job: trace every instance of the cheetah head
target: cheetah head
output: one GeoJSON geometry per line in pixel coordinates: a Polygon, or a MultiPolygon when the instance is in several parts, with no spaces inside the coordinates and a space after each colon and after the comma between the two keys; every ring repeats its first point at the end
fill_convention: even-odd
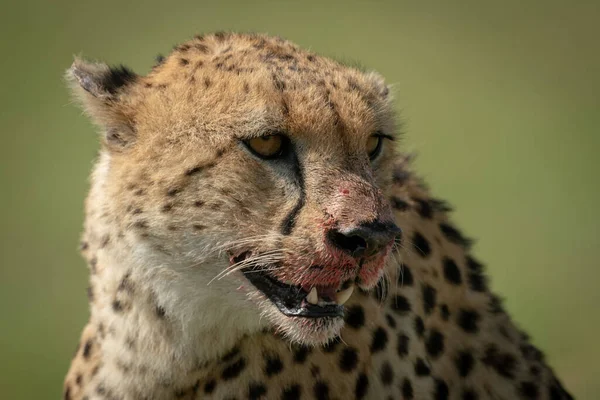
{"type": "Polygon", "coordinates": [[[365,291],[374,287],[380,279],[399,231],[387,202],[394,151],[395,126],[387,88],[377,74],[364,72],[309,53],[284,40],[258,35],[217,34],[192,40],[178,47],[145,77],[124,69],[76,60],[68,75],[89,114],[101,126],[103,147],[88,205],[96,203],[109,227],[116,231],[133,264],[148,276],[157,276],[153,289],[169,312],[189,320],[233,318],[238,325],[268,326],[293,340],[306,344],[324,343],[338,335],[343,324],[344,305],[357,287],[365,291]]]}

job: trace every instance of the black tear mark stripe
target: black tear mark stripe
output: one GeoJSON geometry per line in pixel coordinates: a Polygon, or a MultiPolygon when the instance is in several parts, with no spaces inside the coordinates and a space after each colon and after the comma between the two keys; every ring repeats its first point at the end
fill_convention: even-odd
{"type": "Polygon", "coordinates": [[[298,185],[300,192],[300,196],[296,204],[289,214],[285,218],[281,226],[281,230],[282,234],[286,236],[290,235],[296,223],[296,219],[298,214],[305,204],[305,196],[306,198],[304,177],[302,167],[296,155],[295,159],[294,172],[296,179],[296,184],[298,185]]]}

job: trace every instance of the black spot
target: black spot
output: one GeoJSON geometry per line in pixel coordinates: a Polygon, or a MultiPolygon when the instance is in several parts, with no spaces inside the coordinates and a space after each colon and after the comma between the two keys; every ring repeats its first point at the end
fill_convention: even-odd
{"type": "Polygon", "coordinates": [[[70,395],[71,389],[69,385],[66,385],[64,392],[63,399],[66,400],[71,400],[71,393],[70,395]]]}
{"type": "Polygon", "coordinates": [[[405,201],[401,199],[396,197],[392,197],[390,200],[391,204],[391,206],[395,209],[399,211],[404,211],[408,209],[409,208],[409,204],[405,201]]]}
{"type": "Polygon", "coordinates": [[[365,321],[365,317],[363,308],[359,305],[353,305],[346,309],[345,321],[347,325],[355,329],[359,329],[363,326],[365,321]]]}
{"type": "Polygon", "coordinates": [[[482,274],[470,273],[468,275],[468,280],[470,288],[474,291],[481,292],[485,292],[487,289],[487,282],[486,278],[482,274]]]}
{"type": "Polygon", "coordinates": [[[93,302],[94,298],[93,286],[88,286],[87,289],[87,295],[89,302],[93,302]]]}
{"type": "Polygon", "coordinates": [[[519,347],[523,356],[526,360],[539,362],[543,362],[544,361],[544,357],[543,353],[532,345],[530,344],[523,344],[519,346],[519,347]]]}
{"type": "Polygon", "coordinates": [[[92,344],[92,339],[88,339],[83,346],[83,350],[82,354],[84,359],[89,359],[92,352],[92,348],[93,342],[92,344]]]}
{"type": "Polygon", "coordinates": [[[357,351],[352,347],[345,347],[340,355],[339,364],[341,370],[345,372],[349,372],[356,368],[358,362],[358,358],[357,351]]]}
{"type": "Polygon", "coordinates": [[[386,331],[383,327],[379,327],[374,331],[371,346],[371,353],[375,353],[384,349],[386,345],[388,340],[388,336],[386,331]]]}
{"type": "Polygon", "coordinates": [[[449,390],[448,385],[444,381],[440,379],[436,379],[435,384],[435,399],[438,400],[447,400],[449,396],[449,390]]]}
{"type": "Polygon", "coordinates": [[[449,223],[439,223],[440,230],[445,238],[451,242],[459,245],[465,248],[469,248],[473,242],[469,239],[464,237],[461,232],[449,223]]]}
{"type": "Polygon", "coordinates": [[[189,60],[184,58],[179,59],[180,65],[184,66],[189,64],[189,60]]]}
{"type": "Polygon", "coordinates": [[[466,351],[462,351],[458,353],[455,362],[456,366],[461,377],[466,377],[471,371],[473,367],[475,360],[473,356],[470,352],[466,351]]]}
{"type": "Polygon", "coordinates": [[[470,389],[466,389],[463,393],[462,399],[465,400],[477,400],[478,398],[477,393],[470,389]]]}
{"type": "Polygon", "coordinates": [[[430,374],[430,369],[429,367],[422,358],[417,358],[417,360],[415,366],[415,374],[418,376],[426,376],[430,374]]]}
{"type": "Polygon", "coordinates": [[[407,298],[401,295],[396,295],[391,301],[391,307],[396,313],[400,315],[404,315],[410,312],[411,308],[410,304],[407,299],[407,298]]]}
{"type": "Polygon", "coordinates": [[[155,66],[159,66],[160,65],[165,61],[165,57],[161,54],[158,54],[155,58],[155,66]]]}
{"type": "Polygon", "coordinates": [[[422,318],[420,316],[416,316],[415,318],[414,327],[415,325],[415,330],[418,336],[421,337],[423,336],[425,329],[424,323],[422,318]]]}
{"type": "Polygon", "coordinates": [[[412,243],[414,248],[421,256],[426,257],[430,255],[431,254],[431,250],[430,245],[428,241],[421,233],[417,232],[415,232],[413,236],[412,243]]]}
{"type": "Polygon", "coordinates": [[[208,48],[205,44],[201,43],[195,43],[194,45],[195,49],[196,49],[201,53],[205,54],[207,53],[209,49],[208,48]]]}
{"type": "Polygon", "coordinates": [[[502,304],[502,300],[498,297],[496,295],[492,295],[490,299],[489,308],[490,313],[495,314],[499,314],[504,312],[504,310],[502,304]]]}
{"type": "Polygon", "coordinates": [[[222,373],[222,377],[224,380],[228,380],[236,377],[242,372],[246,365],[246,362],[244,358],[240,358],[240,359],[233,363],[229,365],[224,369],[222,373]]]}
{"type": "Polygon", "coordinates": [[[500,375],[506,378],[513,379],[517,362],[516,358],[512,354],[506,353],[500,353],[495,345],[492,344],[487,347],[483,359],[482,357],[482,362],[486,365],[492,368],[500,375]]]}
{"type": "Polygon", "coordinates": [[[120,312],[123,310],[123,306],[121,302],[120,301],[115,299],[112,303],[112,307],[115,312],[120,312]]]}
{"type": "Polygon", "coordinates": [[[457,285],[461,284],[462,282],[461,274],[459,269],[455,262],[452,259],[445,257],[443,261],[443,267],[444,275],[447,281],[452,284],[457,285]]]}
{"type": "Polygon", "coordinates": [[[171,197],[175,196],[180,192],[180,188],[170,188],[167,192],[166,194],[171,197]]]}
{"type": "Polygon", "coordinates": [[[228,362],[233,360],[240,352],[240,348],[237,346],[235,346],[222,357],[221,360],[223,362],[228,362]]]}
{"type": "Polygon", "coordinates": [[[431,286],[432,285],[425,284],[422,288],[423,304],[424,310],[426,314],[430,314],[436,305],[436,301],[437,293],[436,289],[431,286]]]}
{"type": "Polygon", "coordinates": [[[81,385],[83,378],[81,374],[77,374],[76,379],[76,383],[79,387],[81,385]]]}
{"type": "Polygon", "coordinates": [[[204,388],[204,393],[206,393],[208,394],[213,392],[216,386],[216,381],[213,379],[212,379],[205,383],[204,388]]]}
{"type": "Polygon", "coordinates": [[[367,393],[369,381],[367,375],[363,373],[361,373],[358,377],[355,388],[355,395],[356,399],[363,399],[367,393]]]}
{"type": "Polygon", "coordinates": [[[427,352],[431,357],[436,358],[441,354],[444,349],[444,337],[437,329],[432,329],[430,332],[425,344],[427,352]]]}
{"type": "Polygon", "coordinates": [[[200,172],[205,168],[202,166],[196,166],[186,170],[185,175],[187,176],[191,176],[200,172]]]}
{"type": "Polygon", "coordinates": [[[314,364],[311,364],[310,371],[313,378],[317,378],[320,374],[320,370],[318,366],[314,364]]]}
{"type": "Polygon", "coordinates": [[[382,365],[380,372],[380,378],[382,383],[387,386],[391,385],[393,381],[394,375],[393,369],[392,368],[389,363],[389,362],[385,361],[382,365]]]}
{"type": "Polygon", "coordinates": [[[339,343],[338,338],[334,338],[336,339],[331,340],[322,346],[323,351],[326,353],[334,353],[337,346],[339,343]]]}
{"type": "Polygon", "coordinates": [[[267,393],[267,389],[264,384],[255,382],[249,384],[248,391],[248,396],[249,400],[255,400],[259,399],[267,393]]]}
{"type": "Polygon", "coordinates": [[[110,241],[110,235],[107,234],[103,236],[100,244],[100,248],[103,248],[107,246],[110,241]]]}
{"type": "Polygon", "coordinates": [[[401,286],[412,286],[414,282],[413,276],[411,272],[409,267],[405,264],[403,264],[400,269],[400,272],[398,276],[398,284],[401,286]]]}
{"type": "Polygon", "coordinates": [[[563,399],[572,400],[573,398],[563,387],[558,380],[554,379],[549,389],[549,396],[551,400],[559,400],[563,399]]]}
{"type": "Polygon", "coordinates": [[[421,199],[413,199],[418,205],[417,211],[421,217],[427,219],[431,219],[433,216],[433,210],[429,202],[425,200],[421,199]]]}
{"type": "Polygon", "coordinates": [[[466,265],[469,272],[468,278],[470,287],[473,290],[479,292],[483,292],[487,290],[487,278],[483,275],[484,271],[483,265],[476,260],[470,256],[466,256],[466,265]]]}
{"type": "Polygon", "coordinates": [[[410,337],[403,333],[398,335],[397,346],[397,351],[398,355],[402,358],[408,355],[409,351],[409,343],[410,337]]]}
{"type": "Polygon", "coordinates": [[[480,316],[476,311],[472,310],[461,309],[458,316],[458,325],[465,331],[469,333],[476,333],[479,329],[477,324],[479,323],[480,316]]]}
{"type": "Polygon", "coordinates": [[[314,395],[317,400],[328,400],[329,398],[329,389],[327,383],[323,381],[316,381],[313,390],[314,395]]]}
{"type": "Polygon", "coordinates": [[[279,373],[283,370],[283,364],[280,358],[276,355],[271,355],[266,357],[265,371],[266,375],[270,377],[279,373]]]}
{"type": "Polygon", "coordinates": [[[440,307],[440,311],[442,319],[447,321],[448,320],[450,316],[450,312],[448,307],[446,304],[442,304],[440,307]]]}
{"type": "Polygon", "coordinates": [[[386,318],[388,326],[393,329],[394,327],[395,329],[397,325],[395,320],[393,316],[389,314],[386,314],[386,318]]]}
{"type": "Polygon", "coordinates": [[[293,349],[293,358],[295,363],[297,363],[301,364],[305,362],[309,353],[311,352],[311,348],[307,346],[303,346],[299,345],[293,349]]]}
{"type": "Polygon", "coordinates": [[[163,319],[165,316],[166,312],[164,308],[165,307],[160,306],[156,306],[155,311],[157,316],[161,319],[163,319]]]}
{"type": "MultiPolygon", "coordinates": [[[[403,165],[397,165],[394,169],[392,179],[393,179],[393,183],[397,185],[403,185],[410,179],[411,175],[411,173],[404,168],[403,169],[403,165]]],[[[408,159],[404,161],[409,161],[408,159]]]]}
{"type": "Polygon", "coordinates": [[[301,386],[297,384],[296,384],[289,386],[283,390],[281,398],[281,400],[299,400],[301,396],[301,386]]]}
{"type": "Polygon", "coordinates": [[[404,378],[401,388],[402,392],[402,395],[404,399],[409,400],[413,399],[413,390],[412,385],[409,379],[408,378],[404,378]]]}
{"type": "Polygon", "coordinates": [[[96,273],[97,263],[98,262],[96,257],[95,256],[90,259],[90,265],[91,273],[94,274],[96,273]]]}
{"type": "Polygon", "coordinates": [[[527,398],[528,399],[536,399],[538,398],[539,390],[537,386],[537,385],[532,382],[522,382],[520,385],[519,391],[523,397],[527,398]]]}
{"type": "Polygon", "coordinates": [[[478,261],[474,258],[472,256],[468,255],[467,257],[466,255],[466,266],[468,270],[475,273],[479,273],[479,274],[484,272],[484,266],[478,261]]]}

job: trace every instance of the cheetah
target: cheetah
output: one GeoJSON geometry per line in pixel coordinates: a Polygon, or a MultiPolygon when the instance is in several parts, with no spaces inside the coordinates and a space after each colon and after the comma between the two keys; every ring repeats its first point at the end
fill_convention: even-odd
{"type": "Polygon", "coordinates": [[[91,177],[81,251],[89,266],[90,315],[64,383],[63,399],[467,399],[571,399],[540,352],[513,322],[489,287],[483,265],[470,254],[470,242],[451,221],[449,205],[431,195],[429,189],[413,170],[410,157],[398,149],[399,130],[391,92],[380,75],[309,52],[284,39],[260,34],[218,33],[196,37],[176,47],[143,77],[128,69],[76,59],[66,75],[72,91],[101,133],[101,149],[91,177]]]}

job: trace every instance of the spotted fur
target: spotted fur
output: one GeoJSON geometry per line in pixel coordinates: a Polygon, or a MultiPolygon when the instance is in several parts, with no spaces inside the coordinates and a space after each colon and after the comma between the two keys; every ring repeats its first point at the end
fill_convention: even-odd
{"type": "Polygon", "coordinates": [[[389,90],[378,75],[343,65],[304,50],[287,41],[269,36],[216,33],[180,44],[145,77],[125,69],[76,60],[67,76],[84,107],[102,131],[102,150],[93,173],[81,249],[90,267],[89,295],[91,315],[64,383],[64,399],[468,399],[571,399],[545,362],[542,354],[516,326],[488,285],[483,265],[470,255],[470,241],[450,222],[448,205],[434,198],[411,169],[409,160],[387,142],[382,157],[370,164],[364,154],[364,141],[374,131],[397,136],[389,90]],[[379,279],[377,264],[360,266],[371,273],[346,304],[343,323],[306,327],[303,319],[285,319],[238,274],[225,274],[234,251],[249,247],[275,253],[269,257],[285,266],[273,272],[283,279],[337,279],[344,271],[324,266],[338,262],[325,256],[323,232],[332,223],[392,217],[401,230],[392,253],[386,256],[384,277],[379,279]],[[295,143],[296,157],[280,165],[266,164],[247,153],[237,140],[273,132],[284,132],[295,143]]]}

